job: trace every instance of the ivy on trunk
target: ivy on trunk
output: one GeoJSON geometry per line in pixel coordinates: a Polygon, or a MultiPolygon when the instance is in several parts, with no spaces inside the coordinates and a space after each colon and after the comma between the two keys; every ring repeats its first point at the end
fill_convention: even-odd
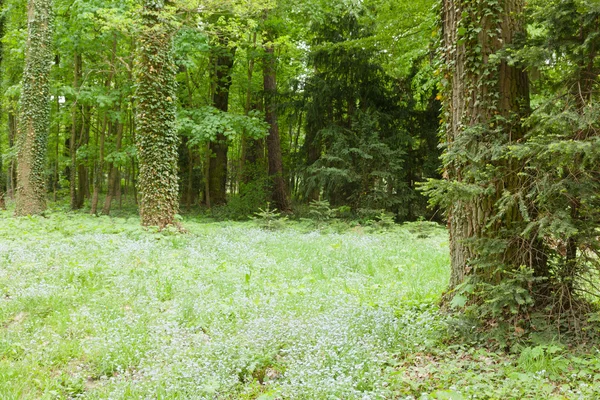
{"type": "Polygon", "coordinates": [[[137,142],[140,165],[138,184],[140,195],[140,213],[142,225],[164,227],[175,224],[175,216],[178,211],[178,189],[177,152],[179,141],[175,126],[176,116],[175,95],[177,87],[176,80],[176,69],[172,55],[172,42],[173,28],[168,13],[165,9],[166,2],[158,0],[145,0],[141,17],[142,25],[139,40],[136,74],[137,87],[137,142]]]}
{"type": "Polygon", "coordinates": [[[18,123],[17,190],[15,215],[19,216],[40,214],[46,209],[46,186],[44,177],[45,163],[50,122],[50,93],[49,76],[53,60],[52,47],[52,5],[51,0],[30,0],[28,4],[28,38],[26,46],[26,55],[22,83],[22,92],[20,102],[20,117],[18,123]]]}

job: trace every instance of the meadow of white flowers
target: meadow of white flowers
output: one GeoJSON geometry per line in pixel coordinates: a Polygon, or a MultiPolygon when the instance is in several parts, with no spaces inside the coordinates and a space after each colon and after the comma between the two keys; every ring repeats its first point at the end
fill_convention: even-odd
{"type": "Polygon", "coordinates": [[[4,219],[0,235],[0,392],[11,398],[194,399],[386,399],[392,394],[389,384],[390,360],[402,354],[436,347],[442,323],[430,304],[444,291],[448,276],[447,236],[440,228],[430,238],[418,238],[405,229],[368,234],[353,230],[342,234],[307,233],[293,228],[267,233],[251,224],[216,224],[186,223],[189,234],[159,234],[140,231],[136,220],[83,217],[72,218],[54,216],[50,218],[4,219]]]}

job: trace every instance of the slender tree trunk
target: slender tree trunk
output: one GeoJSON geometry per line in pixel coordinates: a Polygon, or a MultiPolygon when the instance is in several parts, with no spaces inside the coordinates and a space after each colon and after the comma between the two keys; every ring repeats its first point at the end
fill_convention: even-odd
{"type": "Polygon", "coordinates": [[[28,37],[26,45],[25,66],[23,74],[20,114],[18,126],[17,185],[16,208],[14,213],[18,216],[40,214],[46,209],[46,188],[44,176],[47,146],[50,123],[50,93],[49,76],[53,59],[52,48],[52,4],[50,0],[28,0],[28,37]]]}
{"type": "MultiPolygon", "coordinates": [[[[318,130],[310,127],[307,129],[304,146],[306,157],[306,165],[309,167],[314,165],[321,157],[323,145],[320,140],[317,136],[318,130]]],[[[310,189],[306,195],[306,201],[310,202],[314,200],[318,200],[320,196],[319,187],[315,187],[310,189]]],[[[305,180],[311,176],[307,173],[305,173],[305,180]]]]}
{"type": "Polygon", "coordinates": [[[265,55],[263,71],[266,119],[270,127],[267,139],[268,161],[269,173],[271,188],[271,197],[276,208],[281,211],[285,212],[290,210],[290,205],[286,182],[283,175],[283,163],[276,105],[277,90],[276,73],[276,61],[273,44],[268,44],[265,48],[265,55]]]}
{"type": "MultiPolygon", "coordinates": [[[[496,162],[481,151],[498,143],[509,143],[522,139],[525,133],[520,120],[529,113],[529,84],[527,75],[524,69],[493,57],[503,46],[512,44],[514,36],[524,29],[521,19],[524,4],[524,0],[500,0],[491,14],[485,11],[484,0],[443,0],[443,40],[445,63],[449,69],[445,77],[448,82],[445,93],[446,129],[448,153],[458,151],[472,153],[474,157],[451,157],[446,166],[446,176],[449,180],[472,185],[485,185],[475,174],[493,165],[501,172],[492,181],[493,194],[477,194],[466,200],[456,201],[450,208],[448,217],[452,270],[450,288],[454,288],[465,280],[467,276],[475,272],[475,263],[482,256],[475,241],[489,237],[494,237],[502,230],[509,229],[521,220],[517,207],[507,210],[501,221],[489,226],[492,216],[497,215],[496,202],[504,191],[517,191],[521,182],[518,173],[523,169],[516,160],[496,162]],[[479,32],[472,31],[471,26],[481,27],[479,32]],[[481,158],[476,161],[475,153],[481,158]]],[[[530,265],[533,257],[520,249],[522,243],[513,240],[499,257],[498,262],[511,266],[530,265]]],[[[477,271],[478,277],[492,284],[501,278],[490,267],[490,271],[477,271]]]]}
{"type": "MultiPolygon", "coordinates": [[[[76,198],[76,208],[80,209],[84,207],[85,199],[90,197],[90,178],[88,169],[86,165],[87,160],[83,160],[77,163],[77,184],[78,186],[76,198]]],[[[83,108],[82,118],[80,119],[81,125],[81,130],[77,148],[78,149],[88,145],[90,136],[91,113],[90,106],[86,104],[83,108]]]]}
{"type": "MultiPolygon", "coordinates": [[[[119,181],[120,182],[118,170],[118,166],[111,162],[109,169],[109,177],[107,190],[107,194],[102,212],[105,215],[109,215],[110,213],[112,201],[117,193],[117,185],[120,185],[119,181]]],[[[115,151],[118,152],[121,150],[122,142],[123,124],[117,121],[116,130],[116,144],[115,151]]]]}
{"type": "Polygon", "coordinates": [[[162,3],[151,0],[145,0],[142,12],[142,27],[138,45],[138,66],[136,75],[138,104],[137,109],[137,141],[140,166],[139,185],[140,197],[140,213],[142,226],[157,226],[161,229],[167,226],[176,224],[175,217],[178,211],[179,200],[177,161],[179,140],[175,124],[176,115],[175,96],[177,88],[176,75],[177,70],[173,60],[172,47],[173,26],[164,20],[162,3]]]}
{"type": "Polygon", "coordinates": [[[59,182],[59,161],[60,155],[59,150],[61,126],[60,123],[60,99],[57,93],[55,101],[57,116],[58,116],[57,121],[56,133],[55,156],[54,172],[53,187],[53,201],[56,202],[57,200],[57,191],[59,182]]]}
{"type": "Polygon", "coordinates": [[[97,215],[97,210],[99,199],[99,195],[103,181],[105,156],[105,140],[106,132],[108,124],[108,111],[104,117],[101,129],[99,133],[99,159],[96,168],[94,185],[91,205],[91,209],[90,213],[93,215],[97,215]]]}
{"type": "MultiPolygon", "coordinates": [[[[16,195],[16,183],[17,177],[16,164],[14,160],[11,160],[8,170],[7,177],[7,193],[9,197],[14,200],[16,195]]],[[[9,148],[13,148],[16,144],[17,138],[17,124],[15,114],[12,112],[8,112],[8,142],[9,148]]]]}
{"type": "MultiPolygon", "coordinates": [[[[229,140],[223,133],[218,133],[215,141],[210,143],[210,154],[208,179],[209,185],[210,203],[212,206],[225,204],[227,200],[227,176],[229,140]]],[[[234,63],[235,49],[232,49],[227,46],[227,41],[223,39],[219,45],[215,48],[213,78],[215,81],[214,85],[213,102],[214,107],[221,111],[228,112],[229,96],[229,91],[232,81],[231,74],[234,63]]]]}
{"type": "MultiPolygon", "coordinates": [[[[262,163],[264,156],[264,139],[257,139],[251,138],[243,131],[242,136],[240,164],[240,179],[243,184],[247,184],[259,178],[261,174],[259,173],[262,168],[262,163]]],[[[245,115],[247,115],[253,110],[260,109],[256,103],[257,101],[252,85],[255,67],[255,57],[257,38],[256,32],[251,35],[253,45],[252,49],[248,51],[247,82],[245,106],[245,115]]]]}
{"type": "MultiPolygon", "coordinates": [[[[7,182],[8,180],[3,170],[4,166],[2,154],[2,147],[0,141],[0,209],[6,209],[5,196],[7,192],[7,182]]],[[[3,14],[0,18],[0,39],[4,39],[5,27],[5,18],[3,14]]],[[[0,66],[2,65],[3,57],[3,44],[0,40],[0,66]]],[[[0,8],[3,8],[4,4],[4,0],[0,0],[0,8]]]]}
{"type": "Polygon", "coordinates": [[[78,208],[77,185],[76,181],[77,177],[77,136],[81,131],[80,114],[77,96],[81,79],[82,59],[81,55],[76,50],[74,55],[73,72],[73,88],[76,93],[72,108],[71,135],[69,142],[70,162],[69,174],[70,186],[70,199],[71,209],[74,210],[78,208]]]}

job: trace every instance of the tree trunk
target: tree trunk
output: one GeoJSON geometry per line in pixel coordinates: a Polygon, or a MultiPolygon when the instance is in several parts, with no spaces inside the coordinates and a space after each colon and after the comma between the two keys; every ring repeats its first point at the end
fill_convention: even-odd
{"type": "MultiPolygon", "coordinates": [[[[6,208],[5,200],[5,196],[7,192],[7,182],[8,180],[4,174],[3,171],[4,166],[2,154],[1,155],[2,150],[1,141],[0,143],[0,209],[5,210],[6,208]]],[[[5,24],[5,18],[3,14],[0,18],[0,39],[4,38],[5,24]]],[[[0,40],[0,66],[2,65],[3,49],[3,44],[0,40]]],[[[4,1],[0,0],[0,8],[4,7],[4,1]]]]}
{"type": "MultiPolygon", "coordinates": [[[[509,230],[522,220],[517,206],[507,210],[503,217],[490,226],[491,218],[497,215],[496,202],[505,191],[515,192],[521,184],[518,174],[523,168],[516,160],[495,161],[488,150],[493,146],[509,144],[525,137],[521,119],[529,113],[529,82],[525,70],[494,57],[504,46],[512,44],[514,36],[525,30],[521,20],[524,0],[500,0],[497,5],[483,7],[484,0],[443,0],[443,40],[445,63],[449,69],[445,75],[447,83],[444,99],[446,115],[447,152],[450,156],[446,166],[446,175],[449,180],[488,190],[483,194],[478,194],[456,201],[448,210],[452,270],[450,288],[454,288],[478,268],[477,277],[494,284],[501,278],[493,267],[485,271],[475,265],[482,256],[478,239],[495,238],[502,231],[509,230]],[[484,177],[484,169],[496,168],[493,178],[484,177]],[[480,32],[475,31],[472,26],[481,27],[480,32]],[[485,11],[490,7],[494,9],[492,13],[485,11]]],[[[520,248],[523,243],[516,240],[510,240],[497,261],[510,268],[526,265],[533,267],[531,254],[520,248]]]]}
{"type": "Polygon", "coordinates": [[[71,160],[69,169],[70,191],[70,202],[72,210],[78,209],[77,182],[77,137],[81,132],[81,119],[80,106],[78,103],[77,95],[79,88],[81,78],[82,62],[81,53],[80,55],[76,50],[74,55],[73,84],[73,88],[76,94],[74,100],[72,108],[71,135],[69,145],[70,158],[71,160]]]}
{"type": "MultiPolygon", "coordinates": [[[[218,133],[215,141],[211,142],[209,146],[211,154],[210,155],[208,176],[210,200],[212,206],[226,204],[228,158],[229,140],[224,134],[218,133]]],[[[214,67],[213,76],[214,82],[213,103],[214,107],[221,111],[228,112],[229,95],[229,91],[232,81],[231,74],[234,63],[235,51],[227,46],[228,43],[226,39],[222,39],[218,46],[214,50],[214,67]]]]}
{"type": "MultiPolygon", "coordinates": [[[[60,119],[61,118],[57,118],[56,136],[55,153],[54,151],[55,159],[54,169],[53,188],[53,201],[56,202],[57,200],[57,193],[59,182],[59,173],[60,155],[59,150],[61,132],[60,119]]],[[[60,97],[57,95],[55,99],[56,108],[56,112],[59,117],[60,113],[60,97]]],[[[57,57],[56,64],[59,64],[58,55],[57,57]]]]}
{"type": "MultiPolygon", "coordinates": [[[[262,162],[264,158],[264,140],[251,138],[243,131],[241,142],[240,173],[240,182],[246,185],[255,180],[261,178],[261,173],[263,168],[262,162]]],[[[249,115],[251,110],[255,110],[261,108],[257,103],[257,99],[252,86],[255,66],[255,57],[257,38],[256,32],[250,37],[253,43],[253,47],[248,50],[247,83],[245,106],[245,115],[249,115]]]]}
{"type": "Polygon", "coordinates": [[[52,48],[52,5],[50,0],[29,0],[28,7],[28,37],[26,45],[25,65],[22,82],[22,91],[20,103],[20,116],[18,124],[17,185],[16,208],[14,213],[18,216],[40,214],[46,209],[46,189],[44,173],[50,122],[50,93],[49,76],[53,59],[52,48]]]}
{"type": "MultiPolygon", "coordinates": [[[[15,199],[17,182],[16,164],[14,160],[11,160],[8,170],[6,182],[7,186],[7,193],[10,199],[15,199]]],[[[13,112],[8,112],[8,142],[9,148],[13,148],[16,144],[17,138],[17,123],[15,115],[13,112]]]]}
{"type": "Polygon", "coordinates": [[[97,210],[99,199],[99,195],[101,188],[103,180],[104,170],[104,164],[105,140],[106,132],[108,124],[108,119],[107,112],[104,117],[102,127],[99,133],[99,158],[98,162],[96,166],[95,177],[90,213],[93,215],[97,215],[97,210]]]}
{"type": "MultiPolygon", "coordinates": [[[[111,206],[113,198],[116,196],[117,190],[117,185],[121,183],[119,183],[119,179],[118,166],[111,162],[109,169],[109,178],[107,188],[107,194],[102,212],[103,215],[110,215],[111,206]]],[[[117,131],[116,134],[116,143],[115,152],[119,152],[121,149],[122,142],[123,124],[120,122],[116,122],[117,131]]]]}
{"type": "MultiPolygon", "coordinates": [[[[78,186],[76,200],[76,208],[80,209],[84,207],[85,199],[90,197],[90,178],[88,168],[86,164],[87,160],[80,160],[77,165],[77,182],[78,186]]],[[[90,105],[84,105],[82,116],[80,120],[81,126],[81,131],[77,147],[78,149],[89,144],[91,118],[90,105]]]]}
{"type": "Polygon", "coordinates": [[[287,185],[283,175],[283,164],[281,147],[277,113],[276,108],[277,85],[276,78],[276,60],[272,43],[265,47],[265,55],[263,71],[266,119],[270,127],[267,139],[268,161],[268,165],[271,189],[271,196],[274,206],[280,211],[286,212],[290,210],[290,204],[287,189],[287,185]]]}
{"type": "Polygon", "coordinates": [[[164,20],[162,3],[151,0],[144,0],[139,46],[138,66],[136,74],[138,103],[137,110],[137,141],[140,166],[139,177],[140,207],[141,224],[145,226],[157,226],[161,229],[176,224],[175,217],[178,211],[178,179],[177,162],[179,139],[176,129],[176,115],[175,96],[177,88],[176,75],[177,70],[172,57],[172,39],[174,27],[164,20]]]}

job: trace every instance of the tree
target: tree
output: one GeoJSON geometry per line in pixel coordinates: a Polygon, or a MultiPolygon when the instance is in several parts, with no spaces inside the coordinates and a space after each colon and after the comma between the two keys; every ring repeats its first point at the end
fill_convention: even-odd
{"type": "MultiPolygon", "coordinates": [[[[7,180],[3,173],[3,156],[0,154],[0,210],[7,208],[5,202],[5,197],[7,190],[7,180]]],[[[0,18],[0,38],[3,38],[5,30],[6,17],[3,14],[0,18]]],[[[2,65],[3,53],[3,45],[0,41],[0,66],[2,65]]],[[[3,7],[4,0],[0,0],[0,7],[3,7]]],[[[0,137],[0,152],[3,150],[1,146],[2,142],[0,137]]]]}
{"type": "MultiPolygon", "coordinates": [[[[235,48],[229,47],[229,39],[221,36],[213,47],[211,56],[213,88],[212,93],[213,106],[220,111],[227,112],[229,107],[229,95],[232,82],[231,74],[234,64],[235,52],[235,48]]],[[[215,140],[210,143],[210,156],[208,178],[208,193],[206,193],[207,205],[212,206],[225,204],[227,200],[227,182],[228,160],[229,140],[223,132],[218,132],[215,140]]]]}
{"type": "Polygon", "coordinates": [[[443,198],[448,214],[452,271],[450,287],[454,289],[470,277],[488,284],[498,284],[506,275],[524,266],[540,271],[544,270],[544,260],[533,244],[536,239],[529,241],[519,233],[528,207],[515,194],[523,183],[521,176],[523,165],[519,160],[506,156],[508,146],[523,140],[526,133],[521,121],[529,114],[529,86],[528,77],[523,67],[509,63],[503,52],[525,31],[522,16],[524,0],[489,1],[444,0],[442,5],[443,33],[442,43],[443,63],[448,68],[444,73],[444,99],[446,146],[444,160],[447,182],[437,194],[438,199],[443,198]]]}
{"type": "Polygon", "coordinates": [[[172,55],[172,40],[173,28],[168,11],[164,8],[169,2],[160,0],[145,0],[141,18],[141,29],[139,41],[139,50],[136,74],[138,107],[137,112],[137,140],[140,164],[139,178],[140,206],[141,223],[146,226],[157,226],[161,228],[175,224],[175,216],[178,210],[178,192],[177,155],[179,140],[175,127],[176,109],[175,103],[176,83],[176,70],[172,55]]]}
{"type": "Polygon", "coordinates": [[[269,133],[266,140],[267,144],[268,162],[268,171],[271,182],[271,197],[276,208],[281,211],[285,212],[290,210],[288,191],[286,181],[283,174],[283,165],[281,143],[279,129],[276,98],[277,96],[277,60],[275,54],[275,48],[272,41],[272,37],[268,37],[269,42],[265,44],[265,53],[263,71],[265,106],[266,119],[269,125],[269,133]]]}
{"type": "Polygon", "coordinates": [[[50,121],[50,94],[49,75],[53,60],[52,47],[52,21],[51,0],[30,0],[28,4],[28,36],[26,48],[26,57],[22,83],[22,91],[20,103],[20,116],[18,126],[17,193],[15,214],[19,216],[39,214],[46,209],[46,188],[44,172],[50,121]]]}

